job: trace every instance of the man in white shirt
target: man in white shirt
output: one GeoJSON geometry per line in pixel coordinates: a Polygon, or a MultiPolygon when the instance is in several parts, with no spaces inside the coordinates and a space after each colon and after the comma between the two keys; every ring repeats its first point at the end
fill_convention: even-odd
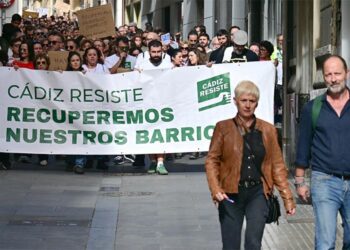
{"type": "MultiPolygon", "coordinates": [[[[139,69],[142,62],[146,60],[147,62],[150,57],[149,52],[150,51],[144,51],[144,52],[139,54],[136,61],[135,68],[139,69]]],[[[149,32],[146,37],[146,42],[147,46],[151,41],[156,40],[160,41],[160,38],[158,34],[153,32],[149,32]]],[[[170,63],[171,63],[171,59],[169,55],[164,53],[163,56],[162,54],[164,60],[169,62],[170,63]]]]}
{"type": "Polygon", "coordinates": [[[172,68],[172,63],[166,59],[163,53],[162,48],[162,44],[160,41],[156,40],[152,40],[148,45],[149,54],[149,58],[147,59],[142,60],[142,61],[139,65],[135,66],[135,69],[139,71],[154,69],[159,69],[172,68]]]}
{"type": "MultiPolygon", "coordinates": [[[[169,69],[173,67],[173,64],[165,59],[164,58],[162,48],[162,43],[158,40],[153,40],[148,43],[149,57],[149,58],[142,61],[138,66],[139,67],[134,69],[140,72],[141,72],[145,70],[158,69],[169,69]]],[[[169,173],[168,172],[164,165],[164,155],[162,154],[158,154],[154,155],[150,155],[151,160],[151,164],[148,171],[149,174],[157,173],[161,175],[166,175],[169,173]]]]}
{"type": "Polygon", "coordinates": [[[129,48],[129,41],[127,37],[118,37],[116,40],[116,49],[115,54],[114,54],[110,56],[105,59],[105,66],[107,66],[112,74],[123,72],[126,72],[134,70],[135,65],[136,61],[136,58],[128,54],[129,48]]]}

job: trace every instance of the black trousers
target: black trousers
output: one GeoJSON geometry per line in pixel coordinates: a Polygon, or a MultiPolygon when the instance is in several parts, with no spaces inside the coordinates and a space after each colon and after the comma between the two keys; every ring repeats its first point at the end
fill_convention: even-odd
{"type": "Polygon", "coordinates": [[[267,216],[268,210],[266,199],[263,192],[263,187],[262,184],[249,188],[239,188],[239,194],[227,194],[234,202],[234,203],[225,200],[219,203],[219,218],[221,226],[221,231],[223,247],[223,250],[239,250],[241,245],[241,234],[244,217],[246,218],[245,244],[244,246],[246,250],[261,250],[261,244],[267,216]]]}

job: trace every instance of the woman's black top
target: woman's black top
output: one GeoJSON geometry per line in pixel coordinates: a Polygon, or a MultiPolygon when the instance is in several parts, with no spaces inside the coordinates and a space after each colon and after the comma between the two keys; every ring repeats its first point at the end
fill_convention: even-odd
{"type": "Polygon", "coordinates": [[[243,154],[241,170],[241,174],[240,181],[250,181],[252,180],[257,181],[261,179],[261,166],[265,156],[266,151],[263,143],[262,135],[261,131],[257,130],[254,128],[243,135],[244,144],[243,145],[243,154]]]}

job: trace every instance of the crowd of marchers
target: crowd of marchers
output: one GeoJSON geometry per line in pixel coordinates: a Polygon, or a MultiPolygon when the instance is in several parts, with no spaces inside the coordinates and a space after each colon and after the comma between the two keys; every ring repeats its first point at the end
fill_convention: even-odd
{"type": "MultiPolygon", "coordinates": [[[[141,71],[156,68],[169,68],[202,65],[210,66],[214,64],[227,63],[238,63],[254,61],[271,61],[277,68],[275,104],[275,121],[279,122],[282,102],[279,94],[281,89],[282,50],[283,36],[278,34],[275,47],[270,41],[259,41],[248,44],[247,33],[236,26],[218,30],[213,38],[206,33],[206,27],[202,25],[197,25],[187,34],[170,34],[170,40],[161,39],[168,31],[152,27],[151,23],[146,23],[144,29],[139,28],[136,23],[129,23],[115,28],[115,36],[91,39],[80,33],[78,19],[67,16],[45,16],[38,18],[23,18],[18,14],[14,14],[10,23],[4,24],[0,41],[0,65],[17,68],[25,68],[35,70],[50,70],[50,64],[49,51],[68,51],[66,71],[76,71],[91,74],[116,74],[136,70],[141,71]]],[[[95,156],[76,155],[67,159],[67,170],[71,170],[78,174],[84,173],[84,169],[91,167],[92,160],[96,160],[98,169],[107,170],[109,158],[105,156],[95,156]]],[[[164,155],[150,155],[151,163],[148,173],[168,174],[164,161],[170,157],[180,158],[185,154],[164,155]]],[[[144,166],[144,155],[116,155],[113,160],[115,164],[122,164],[126,162],[132,162],[134,166],[144,166]]],[[[1,153],[0,158],[3,168],[11,168],[10,154],[1,153]]],[[[32,162],[31,155],[24,154],[15,156],[20,162],[32,162]]],[[[38,155],[40,165],[45,167],[48,163],[48,155],[38,155]]],[[[205,155],[200,152],[190,153],[189,159],[196,159],[205,155]]]]}

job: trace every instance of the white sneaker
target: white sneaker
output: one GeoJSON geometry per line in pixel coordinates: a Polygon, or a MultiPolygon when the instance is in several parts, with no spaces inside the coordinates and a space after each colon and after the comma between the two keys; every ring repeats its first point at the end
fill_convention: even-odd
{"type": "Polygon", "coordinates": [[[135,161],[135,157],[136,159],[135,155],[124,155],[124,159],[129,163],[134,163],[135,161]]]}
{"type": "Polygon", "coordinates": [[[47,160],[43,160],[38,163],[42,166],[47,166],[48,165],[48,161],[47,160]]]}

